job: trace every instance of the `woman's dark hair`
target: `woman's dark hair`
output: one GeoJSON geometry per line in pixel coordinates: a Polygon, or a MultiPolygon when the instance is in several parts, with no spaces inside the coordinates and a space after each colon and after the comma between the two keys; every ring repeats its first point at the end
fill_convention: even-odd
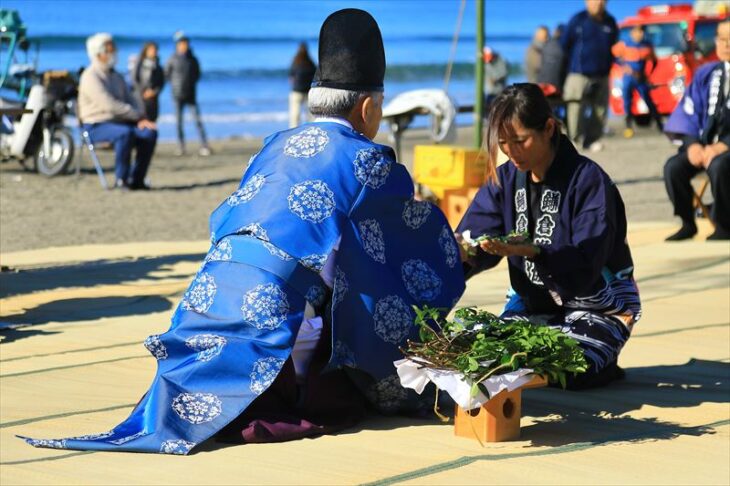
{"type": "Polygon", "coordinates": [[[134,73],[134,79],[135,84],[140,82],[140,73],[143,63],[143,62],[146,57],[146,52],[149,47],[153,46],[157,49],[159,54],[159,48],[157,42],[149,41],[144,43],[139,56],[136,62],[134,73]]]}
{"type": "Polygon", "coordinates": [[[526,128],[534,130],[543,130],[546,126],[548,120],[553,119],[556,123],[556,129],[553,138],[553,144],[556,145],[560,135],[559,122],[555,117],[551,108],[541,89],[537,84],[527,83],[522,83],[506,87],[493,101],[489,110],[487,126],[482,151],[487,153],[487,164],[486,175],[487,181],[497,182],[496,167],[499,145],[500,131],[504,132],[505,128],[509,129],[515,117],[526,128]]]}
{"type": "Polygon", "coordinates": [[[144,43],[139,56],[139,62],[140,62],[145,59],[146,55],[146,52],[149,47],[154,46],[158,51],[159,53],[159,48],[157,43],[152,41],[149,41],[144,43]]]}
{"type": "Polygon", "coordinates": [[[292,63],[293,66],[299,66],[303,65],[308,66],[314,66],[314,63],[310,57],[308,52],[306,42],[301,42],[298,48],[292,63]]]}

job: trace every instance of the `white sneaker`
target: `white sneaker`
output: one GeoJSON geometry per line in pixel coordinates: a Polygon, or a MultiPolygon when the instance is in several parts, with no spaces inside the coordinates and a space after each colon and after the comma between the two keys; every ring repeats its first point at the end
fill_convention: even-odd
{"type": "Polygon", "coordinates": [[[212,152],[211,151],[209,147],[201,147],[199,150],[199,155],[203,157],[205,157],[210,156],[212,152]]]}
{"type": "Polygon", "coordinates": [[[592,143],[589,147],[589,151],[594,153],[602,151],[604,147],[602,143],[599,141],[597,141],[592,143]]]}

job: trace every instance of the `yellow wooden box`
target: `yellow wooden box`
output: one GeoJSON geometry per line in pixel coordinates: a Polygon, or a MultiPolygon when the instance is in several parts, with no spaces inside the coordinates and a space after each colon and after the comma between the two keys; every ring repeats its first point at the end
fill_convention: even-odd
{"type": "Polygon", "coordinates": [[[481,186],[485,181],[486,159],[485,155],[479,156],[479,149],[443,145],[416,145],[414,151],[414,161],[413,170],[414,180],[418,183],[426,185],[441,200],[444,196],[444,191],[450,189],[457,189],[481,186]]]}

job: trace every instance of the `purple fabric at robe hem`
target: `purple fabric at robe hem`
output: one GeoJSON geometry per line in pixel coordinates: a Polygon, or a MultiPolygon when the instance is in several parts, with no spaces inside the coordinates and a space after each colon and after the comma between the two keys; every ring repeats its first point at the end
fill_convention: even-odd
{"type": "Polygon", "coordinates": [[[334,433],[355,425],[365,417],[368,410],[366,399],[360,392],[344,370],[334,370],[321,374],[322,369],[328,364],[331,350],[331,333],[328,325],[325,325],[308,373],[306,386],[297,386],[296,376],[291,359],[287,360],[282,370],[270,388],[256,400],[252,404],[240,417],[226,427],[219,435],[219,439],[228,442],[262,443],[281,442],[334,433]]]}

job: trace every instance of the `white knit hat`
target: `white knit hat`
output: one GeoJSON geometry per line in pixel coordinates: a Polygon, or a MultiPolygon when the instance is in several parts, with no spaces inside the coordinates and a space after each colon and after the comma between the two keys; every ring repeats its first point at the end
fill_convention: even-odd
{"type": "Polygon", "coordinates": [[[103,33],[97,33],[87,38],[86,43],[87,54],[92,61],[96,60],[98,55],[104,53],[105,43],[114,41],[110,33],[101,32],[103,33]]]}

